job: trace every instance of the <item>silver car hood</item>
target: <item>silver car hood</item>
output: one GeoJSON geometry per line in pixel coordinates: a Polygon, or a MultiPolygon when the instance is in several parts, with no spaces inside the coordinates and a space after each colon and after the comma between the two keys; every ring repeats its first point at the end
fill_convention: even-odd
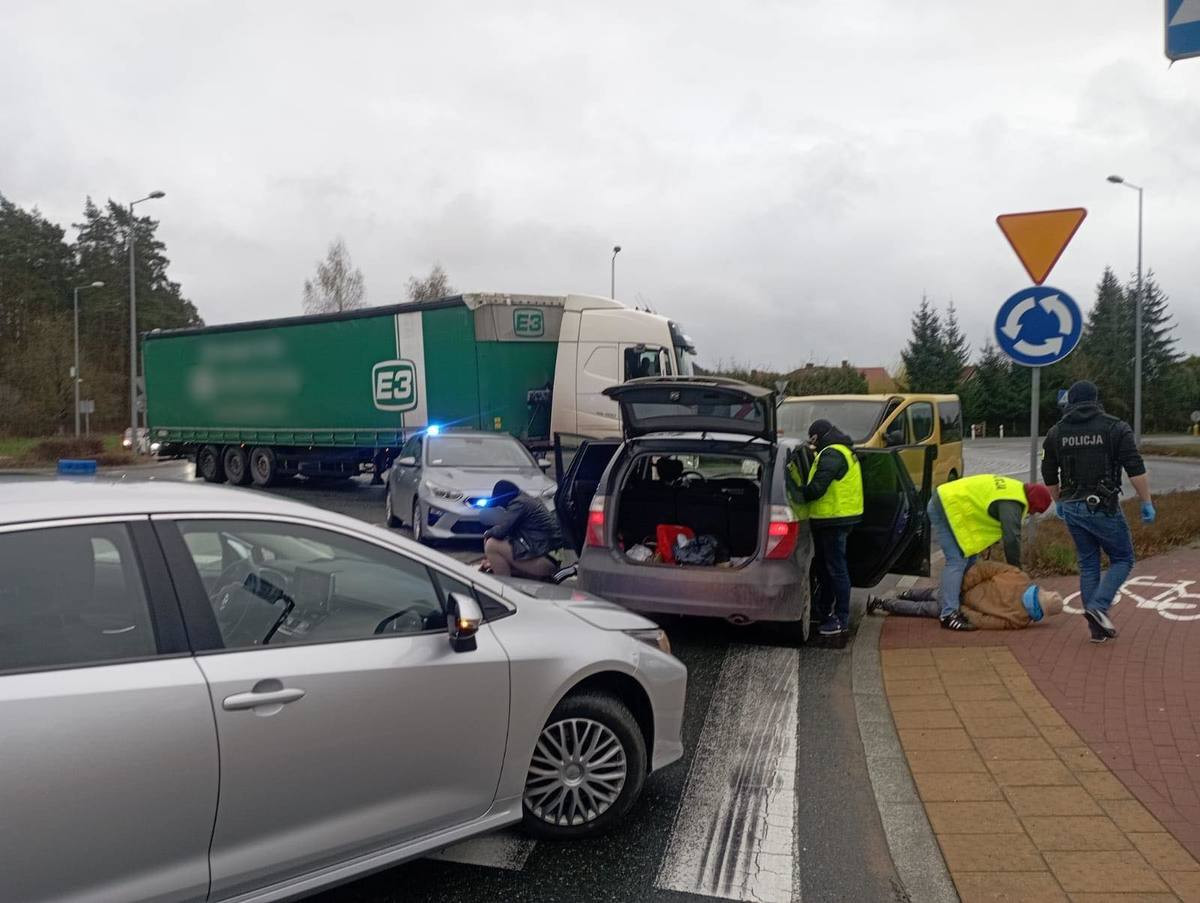
{"type": "Polygon", "coordinates": [[[571,613],[595,627],[605,630],[633,630],[654,629],[657,625],[645,617],[601,598],[566,585],[558,585],[514,578],[505,578],[503,582],[521,593],[538,601],[553,604],[571,613]]]}
{"type": "Polygon", "coordinates": [[[507,480],[515,484],[524,492],[538,497],[543,490],[556,486],[555,482],[539,470],[521,469],[454,467],[427,466],[424,471],[424,476],[432,483],[461,491],[468,495],[489,495],[498,480],[507,480]]]}

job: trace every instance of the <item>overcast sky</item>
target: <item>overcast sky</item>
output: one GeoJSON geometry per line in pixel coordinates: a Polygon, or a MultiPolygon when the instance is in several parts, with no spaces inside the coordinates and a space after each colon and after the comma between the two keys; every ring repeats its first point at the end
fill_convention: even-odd
{"type": "Polygon", "coordinates": [[[1089,305],[1104,265],[1132,274],[1136,249],[1136,193],[1104,182],[1111,171],[1146,185],[1146,259],[1170,296],[1183,348],[1200,353],[1200,58],[1169,66],[1162,53],[1162,0],[908,0],[795,0],[544,2],[71,2],[7,0],[0,6],[0,193],[65,225],[78,220],[86,195],[127,201],[159,188],[168,196],[138,208],[159,218],[175,277],[209,323],[300,313],[302,285],[334,236],[342,235],[365,276],[368,304],[401,301],[406,279],[440,261],[459,290],[608,294],[610,248],[618,242],[617,296],[646,303],[685,324],[704,360],[794,366],[809,361],[892,365],[908,334],[908,317],[924,291],[938,304],[955,301],[973,347],[984,343],[998,304],[1029,281],[993,222],[998,213],[1069,206],[1088,207],[1088,217],[1049,281],[1089,305]]]}

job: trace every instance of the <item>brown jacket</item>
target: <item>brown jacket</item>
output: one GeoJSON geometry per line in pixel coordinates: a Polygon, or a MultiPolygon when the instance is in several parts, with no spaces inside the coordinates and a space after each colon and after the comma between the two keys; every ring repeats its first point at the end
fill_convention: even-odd
{"type": "MultiPolygon", "coordinates": [[[[978,560],[966,570],[962,585],[962,611],[972,625],[984,629],[1021,629],[1031,624],[1032,620],[1023,602],[1023,596],[1034,581],[1020,569],[1008,564],[991,560],[978,560]]],[[[1042,593],[1042,604],[1045,616],[1060,613],[1062,600],[1055,593],[1042,593]]]]}

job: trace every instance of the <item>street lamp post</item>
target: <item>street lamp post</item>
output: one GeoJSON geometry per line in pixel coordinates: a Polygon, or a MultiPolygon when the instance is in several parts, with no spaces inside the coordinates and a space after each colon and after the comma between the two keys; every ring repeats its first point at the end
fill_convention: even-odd
{"type": "Polygon", "coordinates": [[[85,285],[75,287],[73,291],[74,297],[74,369],[73,377],[74,391],[74,430],[76,439],[80,436],[80,384],[81,380],[80,371],[79,338],[79,292],[84,289],[104,287],[105,283],[101,281],[95,281],[85,285]]]}
{"type": "Polygon", "coordinates": [[[1134,418],[1133,429],[1135,441],[1140,443],[1142,431],[1143,337],[1142,323],[1144,302],[1142,261],[1143,257],[1143,188],[1128,182],[1120,175],[1110,175],[1107,180],[1112,183],[1123,185],[1138,192],[1137,272],[1137,283],[1135,305],[1134,418]]]}
{"type": "Polygon", "coordinates": [[[611,267],[611,276],[610,297],[615,298],[615,259],[617,255],[621,250],[621,246],[615,245],[612,252],[611,267]]]}
{"type": "Polygon", "coordinates": [[[137,372],[136,286],[135,267],[135,221],[134,206],[143,201],[165,197],[165,193],[161,191],[153,191],[145,197],[129,203],[130,218],[128,242],[129,260],[130,322],[130,376],[131,432],[130,436],[131,450],[134,454],[138,453],[137,372]]]}

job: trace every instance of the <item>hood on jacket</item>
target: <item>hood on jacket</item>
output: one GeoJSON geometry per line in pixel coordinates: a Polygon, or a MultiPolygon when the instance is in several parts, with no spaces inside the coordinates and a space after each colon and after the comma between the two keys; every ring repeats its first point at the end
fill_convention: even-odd
{"type": "Polygon", "coordinates": [[[1090,419],[1098,414],[1104,414],[1105,411],[1102,405],[1096,401],[1087,401],[1068,406],[1063,415],[1062,420],[1072,422],[1081,422],[1090,419]]]}

